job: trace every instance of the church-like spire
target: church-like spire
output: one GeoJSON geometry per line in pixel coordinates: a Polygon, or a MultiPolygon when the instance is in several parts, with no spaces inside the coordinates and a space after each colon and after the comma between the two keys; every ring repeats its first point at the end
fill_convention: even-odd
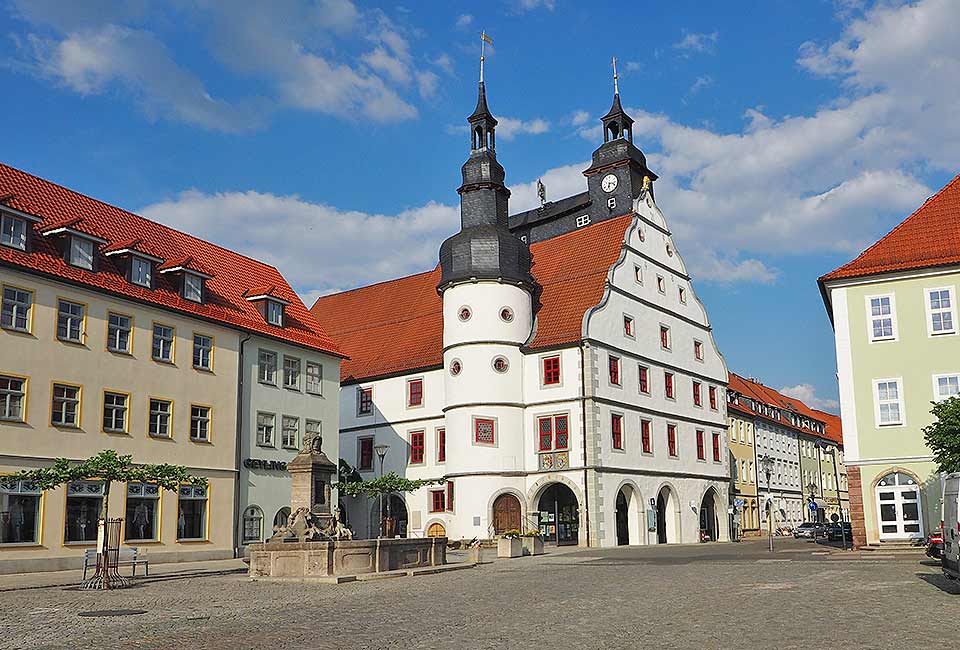
{"type": "Polygon", "coordinates": [[[493,42],[491,38],[481,31],[480,77],[479,81],[478,98],[475,110],[467,119],[471,129],[471,149],[476,150],[488,148],[492,150],[495,149],[495,128],[498,122],[491,113],[487,104],[484,77],[484,44],[493,42]]]}
{"type": "Polygon", "coordinates": [[[634,121],[624,110],[621,104],[618,85],[618,75],[616,67],[616,56],[612,60],[613,72],[614,96],[612,105],[608,113],[601,118],[604,130],[604,143],[620,138],[624,138],[632,143],[632,125],[634,121]]]}

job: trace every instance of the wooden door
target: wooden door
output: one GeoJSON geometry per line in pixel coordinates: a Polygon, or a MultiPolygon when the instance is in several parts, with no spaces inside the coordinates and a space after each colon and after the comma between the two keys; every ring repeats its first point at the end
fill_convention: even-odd
{"type": "Polygon", "coordinates": [[[494,501],[493,510],[493,517],[494,533],[501,534],[506,531],[514,529],[521,530],[521,505],[518,498],[511,494],[502,494],[494,501]]]}

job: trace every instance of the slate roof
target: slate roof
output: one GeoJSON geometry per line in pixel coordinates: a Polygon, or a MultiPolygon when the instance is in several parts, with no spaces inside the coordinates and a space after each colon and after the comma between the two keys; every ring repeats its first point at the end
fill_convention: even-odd
{"type": "Polygon", "coordinates": [[[559,200],[555,202],[546,202],[544,206],[517,213],[509,217],[509,227],[513,230],[523,226],[554,218],[559,215],[588,208],[591,202],[589,192],[585,191],[559,200]]]}
{"type": "MultiPolygon", "coordinates": [[[[349,357],[341,366],[341,382],[348,383],[442,366],[442,300],[436,289],[440,276],[440,267],[430,271],[319,298],[310,310],[326,331],[337,340],[349,357]]],[[[537,316],[537,333],[529,348],[535,350],[571,344],[581,340],[582,319],[585,312],[599,303],[604,290],[608,271],[619,256],[625,233],[633,218],[631,213],[531,245],[534,276],[543,289],[540,299],[542,306],[537,316]]]]}
{"type": "Polygon", "coordinates": [[[110,293],[161,308],[179,312],[342,357],[341,349],[316,321],[276,268],[68,189],[0,162],[0,197],[7,197],[1,204],[43,220],[33,225],[27,252],[0,245],[0,265],[36,272],[91,289],[110,293]],[[156,288],[148,289],[126,281],[115,257],[101,254],[132,247],[164,261],[158,268],[171,268],[182,265],[212,276],[206,283],[205,303],[199,304],[182,298],[172,280],[160,273],[155,274],[156,288]],[[66,227],[107,241],[100,249],[93,272],[66,264],[51,237],[40,235],[60,227],[66,227]],[[243,298],[245,292],[256,285],[276,287],[277,294],[291,303],[285,309],[285,323],[283,328],[268,324],[255,306],[243,298]]]}
{"type": "Polygon", "coordinates": [[[943,188],[924,202],[922,206],[887,234],[852,261],[821,277],[820,283],[842,278],[849,278],[938,266],[960,264],[960,174],[943,188]]]}
{"type": "Polygon", "coordinates": [[[730,372],[729,377],[728,389],[772,407],[788,410],[825,424],[825,433],[821,434],[809,428],[795,425],[788,419],[776,420],[753,409],[750,404],[742,401],[738,404],[728,401],[728,410],[733,410],[748,415],[765,419],[781,426],[835,442],[843,445],[840,417],[811,408],[801,401],[787,396],[758,382],[730,372]]]}

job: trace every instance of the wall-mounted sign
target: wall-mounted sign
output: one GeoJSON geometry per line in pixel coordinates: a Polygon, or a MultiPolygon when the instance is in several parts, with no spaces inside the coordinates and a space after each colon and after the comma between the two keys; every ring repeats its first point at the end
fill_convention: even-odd
{"type": "Polygon", "coordinates": [[[252,458],[247,458],[242,461],[245,468],[252,469],[256,469],[276,471],[286,471],[287,463],[283,461],[256,459],[252,458]]]}

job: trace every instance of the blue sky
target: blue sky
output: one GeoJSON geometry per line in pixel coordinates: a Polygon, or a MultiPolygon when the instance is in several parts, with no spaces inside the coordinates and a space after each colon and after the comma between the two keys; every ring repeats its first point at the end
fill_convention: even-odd
{"type": "Polygon", "coordinates": [[[534,181],[542,176],[553,200],[582,190],[585,164],[600,138],[597,119],[611,104],[610,56],[619,57],[622,101],[636,120],[635,139],[659,175],[656,194],[705,304],[729,367],[826,409],[836,409],[835,361],[830,327],[815,278],[857,255],[957,173],[960,154],[960,90],[956,83],[960,46],[953,32],[959,9],[948,0],[901,2],[617,3],[522,0],[364,4],[343,0],[251,2],[152,2],[148,0],[97,0],[71,5],[53,0],[0,0],[6,28],[0,42],[5,162],[277,265],[305,299],[433,267],[440,241],[458,228],[456,187],[468,147],[463,121],[475,104],[479,31],[484,28],[495,39],[486,63],[490,107],[501,121],[497,149],[513,192],[512,211],[535,205],[534,181]]]}

